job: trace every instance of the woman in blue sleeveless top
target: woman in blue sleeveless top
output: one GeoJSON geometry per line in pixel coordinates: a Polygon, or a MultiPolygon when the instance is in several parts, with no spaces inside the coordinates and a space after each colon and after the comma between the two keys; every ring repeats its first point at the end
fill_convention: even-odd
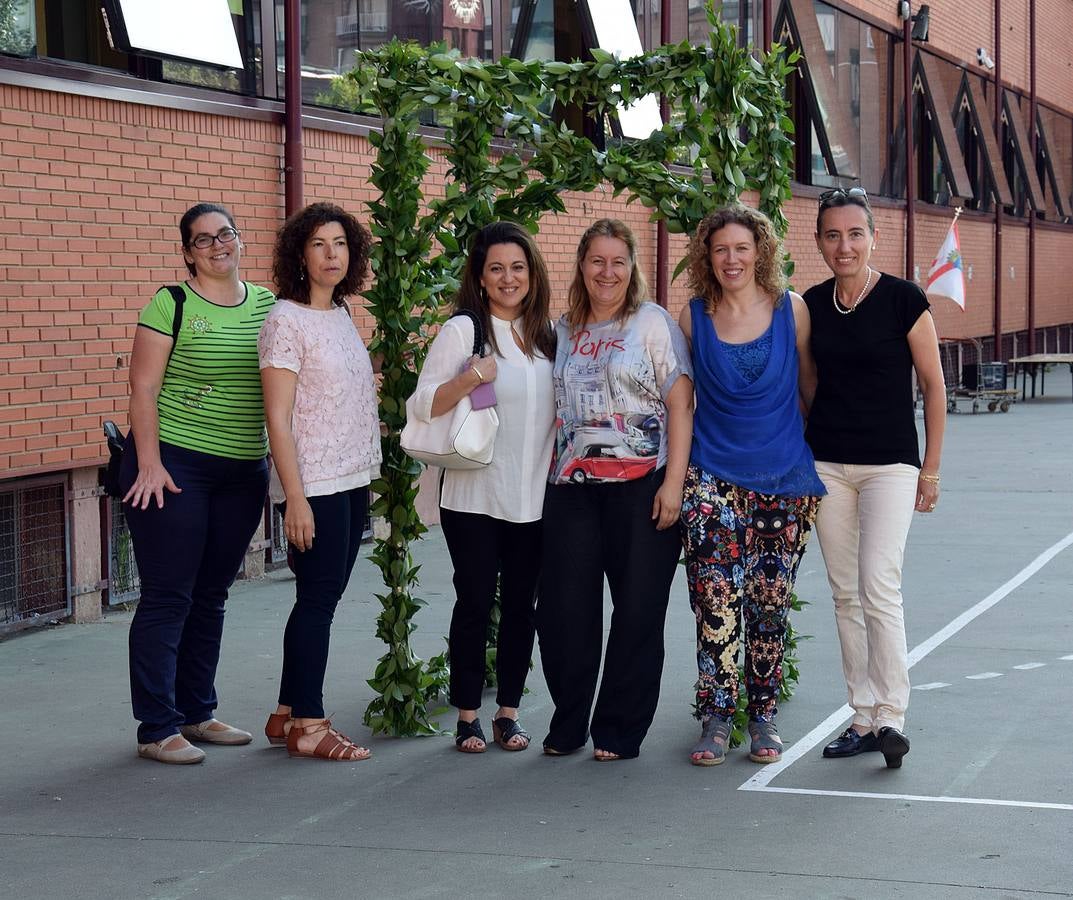
{"type": "Polygon", "coordinates": [[[723,763],[739,694],[738,651],[744,642],[744,680],[749,712],[750,759],[761,764],[779,760],[783,748],[775,726],[787,615],[796,574],[824,488],[804,438],[799,396],[816,379],[809,349],[809,318],[801,297],[786,290],[782,267],[784,251],[770,221],[758,211],[736,205],[719,209],[703,221],[690,244],[690,283],[697,295],[683,311],[679,322],[691,345],[697,400],[691,455],[683,494],[682,517],[689,596],[697,620],[698,662],[695,714],[702,724],[702,736],[690,753],[693,765],[711,766],[723,763]]]}

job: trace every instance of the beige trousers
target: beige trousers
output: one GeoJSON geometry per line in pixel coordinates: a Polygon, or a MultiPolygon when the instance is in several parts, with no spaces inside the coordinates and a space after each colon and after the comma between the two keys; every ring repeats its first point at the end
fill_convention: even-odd
{"type": "Polygon", "coordinates": [[[910,689],[901,589],[901,576],[905,545],[914,510],[919,470],[907,464],[863,465],[817,462],[817,472],[829,492],[820,504],[815,526],[832,591],[849,701],[854,710],[853,724],[876,731],[888,725],[903,730],[910,689]]]}

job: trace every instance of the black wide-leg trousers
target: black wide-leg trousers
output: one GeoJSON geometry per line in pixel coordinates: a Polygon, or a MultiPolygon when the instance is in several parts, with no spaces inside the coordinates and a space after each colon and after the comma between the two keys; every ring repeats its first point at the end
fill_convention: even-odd
{"type": "Polygon", "coordinates": [[[664,655],[664,625],[670,590],[682,545],[678,526],[658,532],[651,517],[654,497],[663,481],[663,468],[644,478],[620,483],[549,485],[545,495],[543,557],[537,611],[537,625],[542,666],[555,708],[545,746],[565,753],[585,745],[590,727],[594,747],[626,757],[636,757],[657,708],[664,655]],[[613,608],[598,697],[597,684],[601,660],[603,621],[603,582],[606,574],[613,608]]]}

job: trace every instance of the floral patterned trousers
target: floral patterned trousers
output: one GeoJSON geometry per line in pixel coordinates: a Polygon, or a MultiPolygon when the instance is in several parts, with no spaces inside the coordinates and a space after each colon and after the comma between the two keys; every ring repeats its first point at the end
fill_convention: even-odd
{"type": "Polygon", "coordinates": [[[757,493],[726,482],[690,464],[685,482],[681,515],[689,597],[697,621],[698,661],[695,714],[700,720],[714,715],[729,717],[736,711],[739,689],[738,656],[744,622],[744,677],[750,719],[769,720],[775,716],[778,691],[782,678],[782,662],[787,618],[797,570],[811,531],[820,497],[784,497],[757,493]]]}

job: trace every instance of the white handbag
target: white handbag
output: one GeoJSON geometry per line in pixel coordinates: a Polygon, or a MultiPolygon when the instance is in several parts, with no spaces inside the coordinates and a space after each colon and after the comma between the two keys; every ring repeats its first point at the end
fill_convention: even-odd
{"type": "MultiPolygon", "coordinates": [[[[400,436],[401,448],[412,458],[430,465],[451,469],[478,469],[491,463],[499,419],[494,407],[473,410],[469,396],[464,396],[451,411],[426,422],[420,420],[415,413],[415,394],[406,401],[406,424],[400,436]]],[[[474,355],[484,356],[484,341],[483,328],[479,318],[472,311],[464,310],[455,313],[469,316],[474,324],[474,355]]]]}

